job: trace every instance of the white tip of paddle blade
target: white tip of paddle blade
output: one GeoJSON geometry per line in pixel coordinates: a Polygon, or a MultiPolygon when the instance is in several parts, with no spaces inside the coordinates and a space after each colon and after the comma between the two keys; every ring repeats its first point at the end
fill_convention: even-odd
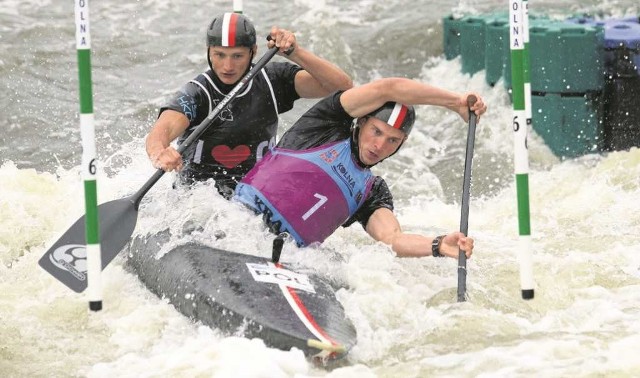
{"type": "Polygon", "coordinates": [[[308,339],[307,342],[307,346],[315,348],[321,350],[332,352],[340,353],[344,353],[346,350],[345,346],[338,344],[332,344],[313,339],[308,339]]]}

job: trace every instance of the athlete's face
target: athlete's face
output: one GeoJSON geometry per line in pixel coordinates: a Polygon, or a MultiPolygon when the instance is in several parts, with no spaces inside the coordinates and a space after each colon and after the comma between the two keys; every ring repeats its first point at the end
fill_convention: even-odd
{"type": "Polygon", "coordinates": [[[251,62],[252,55],[251,53],[253,49],[255,54],[256,45],[251,49],[247,47],[224,47],[217,46],[209,48],[209,55],[213,69],[221,81],[226,84],[234,84],[240,80],[251,62]]]}
{"type": "Polygon", "coordinates": [[[392,127],[386,123],[374,117],[368,117],[360,129],[359,142],[359,148],[360,160],[367,165],[373,165],[388,157],[395,152],[406,138],[405,132],[392,127]]]}

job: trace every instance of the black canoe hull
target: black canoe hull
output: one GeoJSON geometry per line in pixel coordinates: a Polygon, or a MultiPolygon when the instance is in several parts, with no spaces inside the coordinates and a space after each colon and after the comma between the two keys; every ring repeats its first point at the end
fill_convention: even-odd
{"type": "Polygon", "coordinates": [[[286,266],[270,264],[270,259],[218,249],[192,242],[177,246],[159,258],[155,256],[169,239],[169,234],[165,232],[154,235],[134,238],[131,243],[127,264],[150,290],[160,297],[168,299],[178,311],[190,318],[222,331],[226,334],[263,339],[266,345],[284,350],[294,347],[301,350],[309,357],[321,359],[325,362],[344,357],[356,343],[356,332],[335,295],[333,288],[327,281],[315,274],[300,273],[286,266]]]}

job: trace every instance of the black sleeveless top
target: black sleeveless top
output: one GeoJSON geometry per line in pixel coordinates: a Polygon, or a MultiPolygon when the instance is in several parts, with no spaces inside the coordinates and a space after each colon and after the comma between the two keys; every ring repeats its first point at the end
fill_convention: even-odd
{"type": "MultiPolygon", "coordinates": [[[[265,66],[231,102],[224,108],[200,138],[192,143],[183,155],[184,167],[179,173],[181,182],[190,183],[196,180],[214,179],[219,192],[227,197],[231,194],[237,183],[276,142],[278,115],[292,109],[295,100],[300,98],[295,89],[294,77],[301,67],[285,62],[271,62],[265,66]]],[[[182,143],[209,114],[224,97],[227,90],[220,88],[212,71],[208,70],[186,84],[160,109],[160,113],[169,109],[185,114],[191,122],[184,134],[179,137],[178,143],[182,143]]]]}
{"type": "MultiPolygon", "coordinates": [[[[340,140],[351,139],[354,118],[345,111],[340,102],[340,97],[344,91],[337,91],[319,101],[300,117],[283,135],[277,146],[281,148],[293,150],[301,150],[313,148],[332,143],[340,140]]],[[[342,227],[347,227],[357,221],[365,228],[371,214],[378,208],[387,208],[393,212],[393,197],[384,179],[379,176],[375,176],[374,183],[368,196],[352,217],[344,223],[342,227]]]]}

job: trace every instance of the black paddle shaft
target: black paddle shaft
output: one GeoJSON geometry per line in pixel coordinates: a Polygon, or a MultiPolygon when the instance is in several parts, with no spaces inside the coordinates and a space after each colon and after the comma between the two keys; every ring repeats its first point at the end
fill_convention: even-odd
{"type": "MultiPolygon", "coordinates": [[[[476,96],[469,95],[467,99],[467,104],[469,108],[469,119],[465,161],[462,198],[461,211],[460,232],[466,236],[468,232],[469,204],[471,179],[471,174],[475,136],[477,116],[471,109],[477,100],[476,96]]],[[[466,277],[467,273],[466,266],[466,255],[464,251],[460,249],[458,259],[458,302],[465,302],[466,290],[466,277]]]]}
{"type": "MultiPolygon", "coordinates": [[[[98,206],[99,224],[101,243],[102,270],[115,258],[128,242],[136,226],[138,208],[143,197],[164,174],[164,170],[158,169],[148,181],[135,193],[131,196],[102,204],[98,206]]],[[[57,279],[78,293],[83,291],[87,288],[86,265],[86,259],[85,216],[81,216],[46,252],[39,261],[39,265],[57,279]]],[[[263,56],[225,97],[195,129],[187,139],[179,145],[177,151],[181,154],[210,127],[217,116],[273,57],[278,51],[278,47],[272,47],[263,56]]]]}

